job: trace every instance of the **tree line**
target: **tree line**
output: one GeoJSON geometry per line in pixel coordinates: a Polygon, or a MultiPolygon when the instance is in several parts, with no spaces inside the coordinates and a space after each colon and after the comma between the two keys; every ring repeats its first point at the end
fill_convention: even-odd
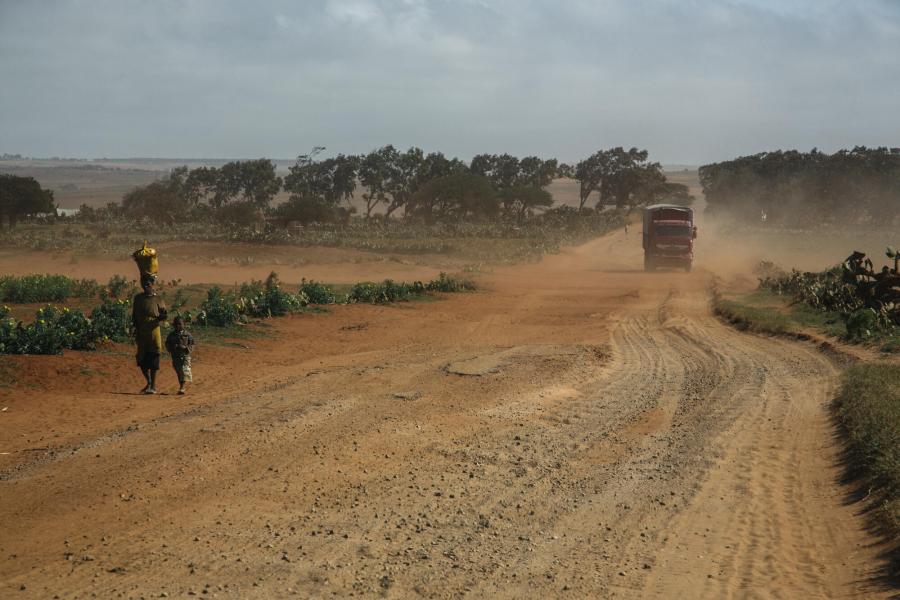
{"type": "Polygon", "coordinates": [[[300,156],[284,181],[284,189],[292,195],[276,212],[287,218],[303,222],[347,218],[350,200],[359,187],[365,218],[371,218],[376,208],[381,207],[385,217],[399,216],[427,224],[505,218],[520,221],[552,207],[554,200],[546,188],[557,178],[568,177],[580,182],[580,211],[612,206],[628,209],[666,199],[675,202],[690,202],[687,186],[666,181],[659,163],[649,162],[647,150],[615,148],[598,152],[573,166],[535,156],[520,158],[507,154],[477,154],[469,163],[435,152],[427,154],[415,147],[402,151],[388,145],[361,156],[339,156],[319,161],[308,155],[300,156]],[[587,205],[592,193],[599,198],[593,208],[587,205]]]}
{"type": "Polygon", "coordinates": [[[402,151],[389,144],[363,155],[343,155],[319,159],[320,147],[298,157],[284,178],[277,176],[274,162],[267,159],[229,162],[220,167],[176,168],[161,179],[128,192],[119,204],[100,209],[82,207],[82,219],[90,221],[112,217],[145,218],[165,223],[189,220],[212,220],[234,224],[248,224],[271,216],[284,223],[345,223],[358,209],[365,218],[398,218],[427,224],[495,220],[523,221],[552,207],[555,201],[546,188],[557,178],[574,178],[579,184],[579,212],[590,212],[612,206],[627,209],[660,201],[686,203],[692,200],[685,185],[668,182],[659,163],[649,161],[647,150],[616,148],[602,150],[573,165],[534,156],[518,157],[507,154],[478,154],[467,163],[439,152],[426,153],[416,146],[402,151]],[[290,195],[286,201],[273,207],[273,200],[282,189],[290,195]]]}
{"type": "Polygon", "coordinates": [[[846,149],[830,154],[818,151],[800,152],[795,150],[766,152],[702,166],[698,171],[710,214],[730,215],[740,220],[802,226],[830,223],[889,224],[897,222],[900,210],[900,148],[870,148],[858,146],[850,150],[846,149]]]}

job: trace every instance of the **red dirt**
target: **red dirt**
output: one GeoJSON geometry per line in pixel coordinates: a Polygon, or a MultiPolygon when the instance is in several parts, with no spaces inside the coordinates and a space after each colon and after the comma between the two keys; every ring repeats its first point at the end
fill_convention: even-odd
{"type": "MultiPolygon", "coordinates": [[[[0,589],[5,597],[149,597],[193,595],[228,597],[576,597],[888,597],[878,545],[867,535],[859,503],[847,501],[851,490],[840,485],[839,445],[826,411],[838,368],[809,345],[737,333],[709,314],[710,273],[641,273],[638,236],[618,233],[531,265],[508,268],[480,277],[481,291],[427,303],[337,307],[328,314],[306,314],[272,321],[272,336],[241,341],[244,347],[200,347],[190,395],[133,396],[141,381],[128,352],[11,359],[17,382],[0,392],[5,411],[0,417],[0,512],[0,589]]],[[[164,370],[161,387],[171,393],[175,375],[164,370]]]]}

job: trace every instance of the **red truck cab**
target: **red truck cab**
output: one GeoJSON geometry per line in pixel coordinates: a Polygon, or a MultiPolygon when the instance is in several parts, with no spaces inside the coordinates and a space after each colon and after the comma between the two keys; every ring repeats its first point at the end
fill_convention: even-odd
{"type": "Polygon", "coordinates": [[[652,271],[659,267],[671,267],[682,268],[687,272],[691,271],[693,259],[693,242],[698,233],[693,220],[693,208],[667,204],[656,204],[643,209],[643,231],[644,267],[646,271],[652,271]]]}

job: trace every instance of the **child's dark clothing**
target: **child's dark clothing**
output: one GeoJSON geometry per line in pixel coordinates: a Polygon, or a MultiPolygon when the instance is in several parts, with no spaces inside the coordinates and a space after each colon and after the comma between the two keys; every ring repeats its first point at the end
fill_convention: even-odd
{"type": "Polygon", "coordinates": [[[190,355],[194,345],[194,339],[188,331],[184,330],[180,331],[174,330],[166,337],[166,348],[172,357],[172,363],[178,377],[180,383],[188,382],[192,382],[191,361],[190,355]]]}

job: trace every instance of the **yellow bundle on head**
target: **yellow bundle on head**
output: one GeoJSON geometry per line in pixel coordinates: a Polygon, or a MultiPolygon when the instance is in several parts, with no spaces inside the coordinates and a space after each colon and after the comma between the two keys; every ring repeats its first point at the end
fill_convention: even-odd
{"type": "Polygon", "coordinates": [[[157,274],[158,270],[158,263],[157,252],[155,249],[148,247],[147,242],[145,241],[142,248],[134,252],[132,256],[137,264],[141,274],[157,274]]]}

